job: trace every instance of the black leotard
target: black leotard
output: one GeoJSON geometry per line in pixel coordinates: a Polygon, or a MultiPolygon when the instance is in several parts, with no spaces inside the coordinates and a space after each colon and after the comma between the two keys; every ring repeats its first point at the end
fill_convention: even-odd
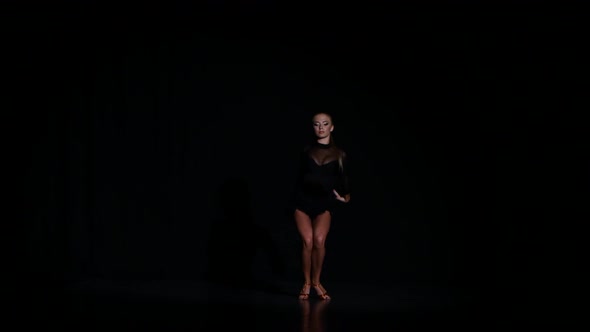
{"type": "Polygon", "coordinates": [[[299,209],[307,214],[312,218],[326,211],[333,212],[336,207],[342,202],[338,201],[333,191],[335,189],[338,194],[343,197],[350,193],[349,183],[348,160],[345,153],[340,149],[331,144],[323,144],[315,142],[304,149],[301,155],[295,195],[295,208],[299,209]]]}

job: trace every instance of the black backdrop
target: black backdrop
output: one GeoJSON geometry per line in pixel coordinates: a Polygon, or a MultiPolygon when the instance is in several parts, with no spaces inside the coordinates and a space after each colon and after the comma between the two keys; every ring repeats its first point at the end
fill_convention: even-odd
{"type": "Polygon", "coordinates": [[[530,5],[497,7],[460,4],[398,3],[389,8],[279,6],[268,2],[187,4],[108,6],[89,2],[85,4],[14,6],[5,11],[7,100],[13,103],[6,124],[14,124],[14,133],[7,141],[17,166],[18,223],[8,224],[9,246],[6,277],[26,283],[65,282],[95,278],[145,280],[299,280],[299,244],[289,204],[298,152],[310,137],[310,115],[317,110],[334,114],[336,142],[350,154],[353,191],[352,202],[336,215],[327,244],[325,279],[352,282],[422,282],[459,288],[473,294],[499,294],[526,284],[534,269],[549,263],[551,254],[538,247],[554,225],[541,217],[557,217],[563,210],[555,191],[565,186],[567,154],[578,141],[572,140],[565,150],[560,142],[576,133],[565,128],[580,123],[555,114],[577,106],[557,96],[579,56],[574,35],[562,33],[576,24],[574,12],[562,12],[555,16],[530,5]]]}

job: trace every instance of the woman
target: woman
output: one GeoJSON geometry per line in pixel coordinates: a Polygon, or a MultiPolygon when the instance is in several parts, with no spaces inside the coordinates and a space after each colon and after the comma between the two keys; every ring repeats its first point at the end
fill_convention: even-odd
{"type": "Polygon", "coordinates": [[[312,119],[313,127],[316,138],[314,142],[305,148],[302,154],[297,184],[295,209],[294,216],[297,228],[303,242],[302,255],[302,266],[305,282],[298,299],[307,300],[312,286],[321,299],[329,301],[330,297],[320,282],[321,271],[325,254],[325,242],[330,226],[333,211],[337,204],[348,203],[350,199],[347,158],[343,150],[335,146],[332,137],[333,125],[331,116],[326,113],[316,113],[312,119]]]}

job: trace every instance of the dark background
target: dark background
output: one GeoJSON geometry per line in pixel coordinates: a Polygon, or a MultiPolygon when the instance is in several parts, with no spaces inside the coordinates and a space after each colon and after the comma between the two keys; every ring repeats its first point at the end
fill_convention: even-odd
{"type": "Polygon", "coordinates": [[[579,168],[582,123],[570,112],[580,108],[575,99],[564,95],[583,91],[575,82],[580,68],[579,11],[530,3],[393,2],[388,6],[257,2],[184,2],[112,4],[85,2],[31,4],[8,1],[2,13],[7,154],[16,171],[6,177],[17,182],[11,196],[18,217],[5,219],[6,245],[3,274],[8,289],[64,284],[89,279],[126,280],[209,280],[234,284],[252,281],[301,280],[298,255],[300,246],[289,205],[299,151],[311,138],[310,116],[317,110],[334,114],[335,140],[351,156],[352,202],[335,216],[328,243],[324,280],[359,283],[438,285],[488,302],[511,293],[512,304],[544,297],[535,292],[558,272],[549,266],[557,263],[561,274],[565,269],[559,221],[580,198],[568,195],[579,182],[573,175],[579,168]]]}

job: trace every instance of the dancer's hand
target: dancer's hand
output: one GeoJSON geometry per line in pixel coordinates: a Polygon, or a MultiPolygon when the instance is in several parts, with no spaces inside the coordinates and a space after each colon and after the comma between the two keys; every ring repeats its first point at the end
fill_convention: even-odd
{"type": "Polygon", "coordinates": [[[339,195],[337,191],[335,190],[333,190],[334,195],[335,193],[335,198],[340,201],[346,203],[349,201],[345,198],[339,195]]]}

